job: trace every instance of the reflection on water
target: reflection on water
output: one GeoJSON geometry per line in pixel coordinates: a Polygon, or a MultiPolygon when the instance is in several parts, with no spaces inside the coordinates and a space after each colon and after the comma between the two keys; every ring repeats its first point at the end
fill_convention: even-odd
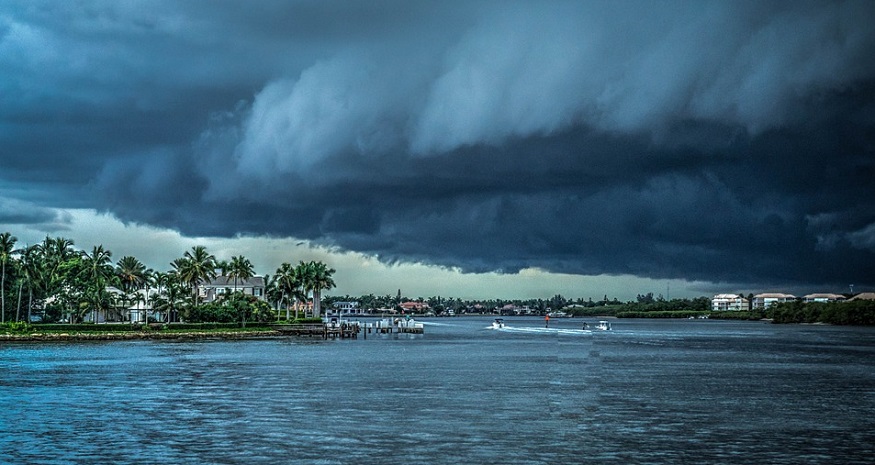
{"type": "Polygon", "coordinates": [[[61,344],[7,344],[0,346],[0,391],[2,398],[0,462],[18,464],[116,463],[125,464],[170,463],[200,464],[271,463],[522,463],[871,463],[875,440],[875,330],[862,328],[769,325],[756,322],[615,320],[612,332],[582,332],[582,319],[551,320],[548,332],[540,319],[505,318],[509,331],[487,329],[491,318],[432,319],[424,335],[369,335],[368,339],[329,341],[289,338],[246,341],[145,341],[61,344]]]}

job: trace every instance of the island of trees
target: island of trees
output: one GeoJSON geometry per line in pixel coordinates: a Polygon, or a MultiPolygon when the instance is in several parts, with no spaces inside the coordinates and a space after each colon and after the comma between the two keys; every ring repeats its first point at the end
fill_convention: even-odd
{"type": "Polygon", "coordinates": [[[99,245],[88,251],[76,250],[72,240],[61,237],[47,237],[40,243],[16,249],[17,238],[8,232],[0,233],[0,323],[14,322],[75,323],[85,321],[124,320],[123,312],[140,303],[151,309],[154,323],[190,322],[240,323],[276,321],[285,309],[287,319],[292,308],[296,310],[312,295],[312,316],[319,318],[321,310],[321,292],[335,287],[332,269],[322,262],[314,261],[293,265],[284,262],[272,276],[266,276],[267,301],[239,290],[238,285],[255,276],[253,265],[244,256],[234,256],[228,261],[219,260],[202,246],[196,246],[173,261],[165,272],[150,269],[134,256],[123,256],[114,263],[112,252],[99,245]],[[218,276],[226,276],[230,282],[230,291],[209,302],[200,302],[198,288],[218,276]]]}

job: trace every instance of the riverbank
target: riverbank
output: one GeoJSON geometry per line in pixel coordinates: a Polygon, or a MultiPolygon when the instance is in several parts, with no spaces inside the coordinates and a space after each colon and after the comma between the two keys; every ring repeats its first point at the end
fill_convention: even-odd
{"type": "Polygon", "coordinates": [[[0,333],[0,341],[13,342],[48,341],[100,341],[133,340],[214,339],[249,339],[279,337],[283,333],[267,328],[242,328],[238,330],[186,331],[137,331],[115,332],[98,331],[88,332],[40,332],[18,333],[0,333]]]}

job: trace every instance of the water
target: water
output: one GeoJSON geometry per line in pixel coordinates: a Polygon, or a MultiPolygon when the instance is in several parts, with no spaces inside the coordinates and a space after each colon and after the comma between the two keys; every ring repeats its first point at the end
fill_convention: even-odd
{"type": "Polygon", "coordinates": [[[367,340],[275,339],[240,341],[139,341],[59,344],[21,343],[0,345],[0,463],[19,464],[238,464],[424,464],[699,463],[842,464],[875,462],[875,328],[770,325],[765,323],[686,320],[614,320],[612,332],[583,333],[580,319],[551,320],[549,330],[536,318],[506,318],[507,330],[490,330],[488,318],[430,319],[424,335],[369,336],[367,340]]]}

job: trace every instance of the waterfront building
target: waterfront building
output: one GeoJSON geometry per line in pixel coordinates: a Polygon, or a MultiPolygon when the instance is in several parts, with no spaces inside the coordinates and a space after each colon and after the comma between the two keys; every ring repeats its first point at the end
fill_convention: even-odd
{"type": "Polygon", "coordinates": [[[845,296],[839,294],[825,293],[816,293],[812,294],[809,294],[803,297],[804,302],[834,302],[847,300],[845,296]]]}
{"type": "Polygon", "coordinates": [[[342,315],[362,315],[368,313],[363,309],[359,307],[359,302],[355,301],[340,301],[338,302],[334,302],[332,306],[336,312],[342,315]]]}
{"type": "Polygon", "coordinates": [[[423,302],[410,301],[404,302],[400,304],[400,305],[405,312],[422,312],[427,310],[430,308],[428,304],[423,302]]]}
{"type": "Polygon", "coordinates": [[[266,300],[265,295],[265,281],[263,277],[257,276],[246,279],[237,279],[235,284],[234,278],[226,276],[218,276],[214,279],[198,285],[198,291],[200,302],[211,302],[217,299],[224,294],[229,294],[235,291],[242,291],[244,294],[253,296],[261,300],[266,300]]]}
{"type": "Polygon", "coordinates": [[[712,311],[716,312],[725,311],[746,311],[750,309],[750,302],[745,298],[737,294],[717,294],[712,299],[712,311]]]}
{"type": "Polygon", "coordinates": [[[752,308],[757,309],[763,309],[768,308],[775,303],[779,303],[793,301],[797,298],[793,295],[780,293],[761,293],[763,294],[758,294],[753,297],[752,308]]]}

